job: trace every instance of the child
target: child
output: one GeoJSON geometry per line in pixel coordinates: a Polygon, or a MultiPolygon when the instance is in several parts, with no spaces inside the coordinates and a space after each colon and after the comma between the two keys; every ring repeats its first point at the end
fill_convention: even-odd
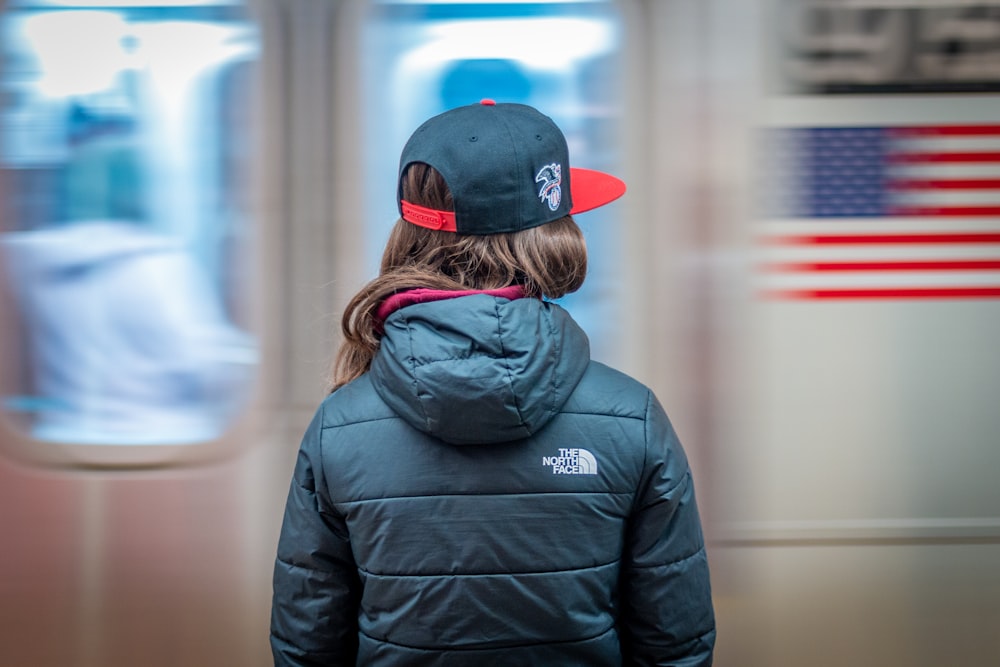
{"type": "Polygon", "coordinates": [[[401,215],[387,243],[379,275],[350,301],[343,318],[344,341],[336,361],[333,393],[323,402],[303,439],[285,512],[275,568],[271,640],[276,665],[588,666],[643,665],[710,666],[715,628],[706,555],[688,461],[666,415],[649,389],[627,376],[590,359],[587,337],[565,310],[548,301],[579,289],[586,275],[586,247],[572,216],[621,197],[626,186],[605,173],[570,168],[565,138],[552,121],[529,106],[484,101],[433,117],[415,131],[402,152],[397,195],[401,215]]]}

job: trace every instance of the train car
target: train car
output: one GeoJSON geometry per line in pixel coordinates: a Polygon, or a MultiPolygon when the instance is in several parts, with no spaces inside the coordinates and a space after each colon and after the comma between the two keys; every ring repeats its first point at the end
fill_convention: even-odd
{"type": "Polygon", "coordinates": [[[377,270],[380,249],[395,219],[395,163],[404,141],[425,117],[484,98],[531,104],[557,120],[577,162],[619,174],[630,188],[620,201],[580,218],[591,257],[585,287],[560,301],[590,334],[593,356],[649,384],[667,409],[692,462],[709,550],[719,631],[715,664],[736,667],[989,665],[1000,662],[1000,345],[1000,2],[984,0],[566,0],[561,2],[405,0],[0,0],[0,665],[77,667],[272,664],[268,640],[272,568],[284,503],[300,438],[327,389],[342,307],[377,270]]]}

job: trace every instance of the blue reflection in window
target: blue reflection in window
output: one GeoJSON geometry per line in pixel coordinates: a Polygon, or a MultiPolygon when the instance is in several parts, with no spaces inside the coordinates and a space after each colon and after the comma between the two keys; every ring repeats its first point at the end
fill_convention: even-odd
{"type": "Polygon", "coordinates": [[[251,76],[259,45],[256,31],[239,6],[230,2],[115,1],[93,9],[82,2],[11,2],[0,23],[3,64],[0,115],[0,173],[5,181],[0,244],[4,283],[21,325],[5,348],[4,406],[34,438],[71,443],[120,444],[170,444],[206,441],[219,437],[246,401],[258,358],[244,298],[251,231],[245,156],[249,148],[251,76]]]}
{"type": "MultiPolygon", "coordinates": [[[[573,165],[620,173],[617,135],[621,111],[619,18],[608,2],[544,3],[425,3],[388,1],[374,5],[365,28],[362,73],[366,114],[366,198],[372,216],[367,249],[368,264],[374,274],[388,231],[398,216],[394,198],[398,155],[409,134],[426,118],[454,107],[478,102],[482,98],[530,104],[554,119],[566,135],[573,165]]],[[[584,214],[577,219],[586,236],[590,258],[588,279],[581,290],[560,300],[589,333],[595,357],[615,364],[619,341],[614,328],[618,317],[620,229],[615,205],[584,214]]]]}

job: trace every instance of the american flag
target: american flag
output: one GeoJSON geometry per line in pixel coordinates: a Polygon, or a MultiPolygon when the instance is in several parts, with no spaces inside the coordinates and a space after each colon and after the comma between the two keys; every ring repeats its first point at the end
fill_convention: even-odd
{"type": "Polygon", "coordinates": [[[934,126],[785,128],[768,131],[763,175],[766,213],[759,230],[760,272],[764,297],[784,299],[880,299],[1000,298],[1000,125],[942,125],[934,126]]]}

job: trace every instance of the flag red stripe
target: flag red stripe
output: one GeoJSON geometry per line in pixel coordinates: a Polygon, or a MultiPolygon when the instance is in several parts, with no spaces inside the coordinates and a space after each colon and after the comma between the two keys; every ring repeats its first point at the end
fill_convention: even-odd
{"type": "Polygon", "coordinates": [[[955,287],[921,288],[819,289],[777,290],[762,292],[759,297],[769,300],[818,300],[841,299],[957,299],[980,298],[1000,298],[1000,286],[995,287],[955,287]]]}
{"type": "Polygon", "coordinates": [[[961,137],[974,136],[1000,136],[1000,125],[994,124],[982,124],[978,125],[956,125],[934,126],[902,127],[895,127],[888,130],[893,137],[905,138],[910,137],[945,136],[957,136],[961,137]]]}
{"type": "Polygon", "coordinates": [[[886,189],[897,190],[984,190],[995,189],[1000,190],[1000,178],[995,179],[901,179],[886,181],[886,189]]]}
{"type": "Polygon", "coordinates": [[[927,164],[950,163],[989,163],[1000,162],[1000,151],[971,151],[969,152],[921,152],[891,153],[886,156],[886,160],[892,164],[927,164]]]}
{"type": "Polygon", "coordinates": [[[981,205],[979,206],[910,206],[892,207],[889,212],[890,215],[903,217],[987,217],[1000,216],[1000,205],[981,205]]]}
{"type": "Polygon", "coordinates": [[[989,271],[1000,270],[1000,260],[911,260],[899,261],[891,260],[888,261],[807,262],[768,263],[761,266],[762,271],[772,273],[799,272],[889,271],[989,271]]]}
{"type": "Polygon", "coordinates": [[[897,234],[848,234],[775,236],[762,238],[761,242],[766,245],[862,245],[885,244],[1000,244],[1000,233],[986,232],[971,232],[969,233],[919,233],[897,234]]]}

